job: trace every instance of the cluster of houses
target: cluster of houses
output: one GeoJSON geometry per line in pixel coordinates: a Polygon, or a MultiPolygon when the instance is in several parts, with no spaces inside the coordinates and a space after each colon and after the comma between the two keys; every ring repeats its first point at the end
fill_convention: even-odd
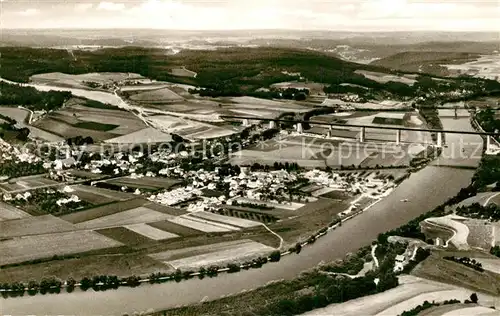
{"type": "Polygon", "coordinates": [[[61,205],[67,204],[72,202],[77,203],[81,202],[80,198],[76,195],[71,195],[71,197],[67,198],[62,198],[56,201],[56,204],[59,206],[63,206],[61,205]]]}
{"type": "Polygon", "coordinates": [[[52,169],[58,172],[70,168],[76,167],[97,174],[102,174],[102,167],[108,167],[112,166],[115,174],[119,174],[122,172],[135,174],[136,165],[139,160],[144,154],[141,152],[137,152],[129,154],[125,154],[121,152],[116,153],[106,158],[100,157],[96,160],[93,156],[98,154],[90,153],[91,160],[87,162],[83,163],[79,159],[83,153],[83,151],[73,150],[66,155],[66,158],[60,159],[56,159],[53,161],[44,163],[44,167],[47,169],[52,169]]]}
{"type": "Polygon", "coordinates": [[[29,191],[28,192],[20,193],[19,193],[14,196],[8,193],[4,193],[3,196],[3,200],[7,202],[9,201],[16,200],[23,200],[27,201],[32,195],[29,191]]]}
{"type": "Polygon", "coordinates": [[[355,181],[349,181],[349,177],[341,174],[317,170],[312,170],[299,173],[283,170],[266,172],[250,171],[246,168],[242,168],[240,174],[221,176],[217,167],[214,171],[203,170],[187,171],[178,166],[176,167],[162,169],[159,173],[163,175],[184,179],[185,186],[158,194],[151,195],[149,199],[158,203],[171,206],[190,200],[196,199],[190,205],[188,211],[210,210],[224,204],[230,204],[241,199],[259,204],[269,203],[274,204],[291,203],[289,193],[289,186],[301,178],[306,180],[310,184],[314,184],[323,190],[338,190],[360,194],[380,191],[388,185],[386,181],[376,178],[374,174],[367,177],[363,182],[355,181]]]}
{"type": "Polygon", "coordinates": [[[310,182],[319,186],[322,187],[321,191],[326,191],[322,193],[325,193],[329,190],[333,190],[344,191],[359,194],[367,193],[371,194],[379,192],[388,186],[394,186],[394,184],[388,182],[388,180],[384,180],[377,178],[376,173],[372,173],[359,179],[355,180],[355,174],[345,175],[338,173],[327,172],[315,169],[303,173],[302,176],[310,182]]]}
{"type": "Polygon", "coordinates": [[[189,187],[179,188],[161,193],[151,195],[148,199],[155,202],[163,205],[172,206],[191,199],[202,194],[202,192],[198,189],[193,189],[192,187],[188,186],[189,187]]]}
{"type": "Polygon", "coordinates": [[[36,155],[30,151],[26,148],[20,148],[11,145],[0,138],[0,161],[11,161],[31,163],[37,163],[41,161],[41,158],[36,155]]]}
{"type": "Polygon", "coordinates": [[[232,201],[241,198],[253,201],[267,201],[280,203],[286,199],[283,196],[287,188],[287,183],[297,180],[297,175],[284,170],[267,172],[251,172],[246,168],[242,168],[241,173],[237,175],[232,175],[220,176],[218,167],[211,171],[202,170],[190,171],[183,170],[179,167],[162,169],[159,173],[182,178],[188,182],[186,186],[158,194],[153,195],[148,198],[151,200],[166,205],[175,205],[185,201],[197,198],[197,200],[189,205],[188,211],[195,211],[212,209],[224,204],[232,204],[232,201]],[[223,195],[220,191],[221,187],[225,188],[223,195]],[[218,189],[221,194],[214,194],[218,189]]]}

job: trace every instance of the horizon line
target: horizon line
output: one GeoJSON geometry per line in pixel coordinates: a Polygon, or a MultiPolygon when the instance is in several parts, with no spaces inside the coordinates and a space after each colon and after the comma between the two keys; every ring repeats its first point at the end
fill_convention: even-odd
{"type": "Polygon", "coordinates": [[[7,30],[10,31],[18,30],[27,31],[41,31],[58,30],[60,31],[65,30],[72,31],[111,30],[140,30],[161,31],[184,32],[265,32],[284,32],[288,31],[301,32],[316,32],[339,33],[350,33],[354,34],[359,33],[491,33],[499,35],[498,39],[500,40],[500,32],[491,30],[446,30],[442,29],[428,30],[423,29],[409,30],[338,30],[316,29],[273,28],[267,29],[184,29],[154,28],[140,27],[136,28],[126,27],[99,27],[95,28],[89,27],[59,27],[61,28],[53,27],[42,28],[28,27],[8,27],[2,26],[2,32],[7,30]]]}

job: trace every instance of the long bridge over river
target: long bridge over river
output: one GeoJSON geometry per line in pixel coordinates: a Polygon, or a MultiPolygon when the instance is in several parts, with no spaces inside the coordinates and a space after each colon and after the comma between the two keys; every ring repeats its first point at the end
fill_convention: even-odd
{"type": "Polygon", "coordinates": [[[437,146],[441,147],[446,144],[444,134],[478,135],[486,139],[487,149],[492,148],[494,143],[497,143],[495,138],[500,136],[500,133],[496,132],[496,133],[476,131],[444,130],[421,128],[416,128],[400,126],[380,126],[372,125],[350,124],[334,123],[321,121],[307,120],[283,119],[278,119],[262,118],[250,116],[221,116],[222,119],[237,121],[242,121],[244,126],[250,126],[250,122],[255,121],[266,122],[269,124],[269,128],[275,128],[277,123],[282,123],[293,124],[298,133],[304,133],[303,124],[315,125],[316,126],[328,126],[329,128],[327,136],[331,137],[333,127],[348,128],[359,128],[359,142],[366,142],[367,129],[391,130],[395,131],[395,140],[397,144],[401,143],[401,131],[425,132],[434,133],[437,135],[437,146]]]}

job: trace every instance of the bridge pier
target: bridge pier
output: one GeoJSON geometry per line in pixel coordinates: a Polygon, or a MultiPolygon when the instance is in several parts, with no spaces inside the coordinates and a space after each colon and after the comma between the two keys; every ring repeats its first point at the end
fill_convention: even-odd
{"type": "Polygon", "coordinates": [[[332,130],[330,129],[328,130],[327,131],[326,136],[327,138],[331,138],[332,136],[332,130]]]}
{"type": "Polygon", "coordinates": [[[401,144],[401,136],[402,132],[401,130],[397,130],[396,135],[396,144],[399,145],[401,144]]]}
{"type": "Polygon", "coordinates": [[[248,119],[243,119],[243,123],[242,121],[243,126],[248,127],[250,124],[248,119]]]}
{"type": "Polygon", "coordinates": [[[275,121],[269,121],[269,129],[273,129],[277,127],[276,126],[275,121]]]}
{"type": "Polygon", "coordinates": [[[444,138],[443,140],[444,133],[438,132],[437,139],[437,147],[443,147],[444,143],[444,138]]]}
{"type": "Polygon", "coordinates": [[[365,127],[361,127],[360,131],[360,135],[359,140],[361,142],[365,142],[366,138],[366,129],[365,127]]]}
{"type": "Polygon", "coordinates": [[[303,132],[303,130],[302,123],[297,123],[296,126],[296,131],[300,134],[304,133],[303,132]]]}

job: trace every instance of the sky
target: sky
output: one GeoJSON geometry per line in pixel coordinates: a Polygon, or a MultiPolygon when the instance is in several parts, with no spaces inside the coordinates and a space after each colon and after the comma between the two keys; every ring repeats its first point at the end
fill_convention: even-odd
{"type": "Polygon", "coordinates": [[[455,1],[449,0],[260,0],[105,0],[0,0],[0,27],[5,28],[146,28],[184,30],[228,30],[251,29],[276,29],[354,31],[411,31],[415,30],[470,31],[489,31],[500,32],[500,0],[455,1]]]}

